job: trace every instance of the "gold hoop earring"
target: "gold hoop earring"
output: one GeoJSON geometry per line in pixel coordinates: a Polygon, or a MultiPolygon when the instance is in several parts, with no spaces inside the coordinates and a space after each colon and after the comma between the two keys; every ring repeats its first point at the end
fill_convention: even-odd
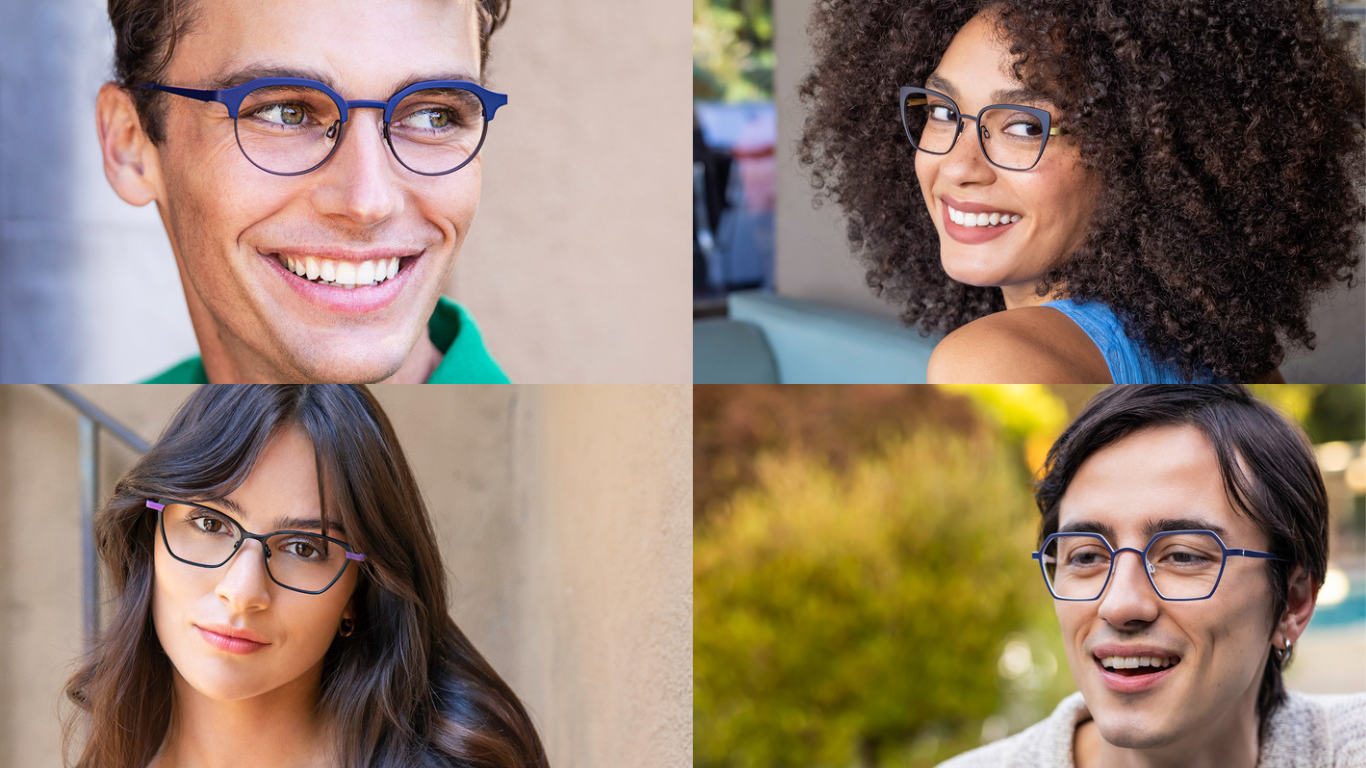
{"type": "Polygon", "coordinates": [[[350,618],[344,618],[341,622],[341,626],[338,634],[342,637],[349,637],[353,634],[355,626],[354,620],[350,618]]]}

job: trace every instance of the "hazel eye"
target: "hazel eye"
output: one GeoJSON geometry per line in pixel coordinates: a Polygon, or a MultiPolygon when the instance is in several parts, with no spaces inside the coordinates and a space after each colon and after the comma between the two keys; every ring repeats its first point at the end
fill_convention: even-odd
{"type": "Polygon", "coordinates": [[[257,109],[251,116],[265,122],[291,126],[303,125],[307,119],[307,113],[301,104],[279,103],[270,105],[257,109]]]}

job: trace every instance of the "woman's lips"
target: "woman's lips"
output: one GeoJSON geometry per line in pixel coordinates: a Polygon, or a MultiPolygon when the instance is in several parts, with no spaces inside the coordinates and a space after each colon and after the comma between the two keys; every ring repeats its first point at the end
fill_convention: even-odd
{"type": "Polygon", "coordinates": [[[1008,224],[984,227],[965,227],[955,223],[951,220],[948,208],[948,203],[941,199],[941,217],[944,228],[948,235],[956,241],[965,244],[980,244],[997,238],[1009,231],[1019,222],[1013,222],[1008,224]]]}
{"type": "Polygon", "coordinates": [[[240,638],[230,637],[207,630],[201,627],[195,626],[207,643],[217,649],[229,653],[240,655],[250,654],[267,647],[268,643],[260,643],[240,638]]]}

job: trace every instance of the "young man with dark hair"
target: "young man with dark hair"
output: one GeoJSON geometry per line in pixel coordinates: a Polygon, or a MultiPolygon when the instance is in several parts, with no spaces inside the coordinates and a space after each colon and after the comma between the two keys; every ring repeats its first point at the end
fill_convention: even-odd
{"type": "Polygon", "coordinates": [[[1280,676],[1310,618],[1327,569],[1328,499],[1311,447],[1300,430],[1240,386],[1116,386],[1095,397],[1053,446],[1036,497],[1043,518],[1037,559],[1044,585],[1054,598],[1069,665],[1079,692],[1065,699],[1048,719],[1015,736],[957,757],[944,765],[954,768],[981,766],[1201,766],[1231,768],[1366,765],[1366,695],[1310,696],[1285,691],[1280,676]]]}
{"type": "Polygon", "coordinates": [[[155,201],[172,245],[201,354],[160,375],[154,382],[506,382],[507,378],[482,343],[477,326],[463,309],[441,295],[479,205],[482,146],[495,113],[508,99],[481,86],[490,36],[506,16],[509,0],[329,0],[177,2],[170,0],[111,0],[109,10],[116,37],[116,80],[101,89],[96,110],[106,175],[119,196],[135,206],[155,201]]]}

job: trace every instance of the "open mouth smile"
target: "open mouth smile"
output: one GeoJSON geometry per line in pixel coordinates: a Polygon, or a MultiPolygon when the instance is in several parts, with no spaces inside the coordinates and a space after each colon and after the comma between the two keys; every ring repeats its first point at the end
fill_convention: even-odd
{"type": "Polygon", "coordinates": [[[271,253],[285,269],[316,284],[348,289],[376,286],[388,279],[395,277],[401,268],[400,256],[355,262],[322,258],[311,256],[297,257],[271,253]]]}
{"type": "Polygon", "coordinates": [[[301,253],[285,253],[257,249],[258,254],[268,269],[280,275],[289,289],[308,304],[330,314],[362,314],[376,312],[392,304],[418,269],[417,265],[422,261],[425,251],[401,255],[380,252],[365,260],[339,259],[301,253]]]}
{"type": "Polygon", "coordinates": [[[1141,693],[1154,689],[1181,664],[1181,657],[1169,652],[1145,649],[1131,651],[1135,655],[1118,655],[1124,652],[1101,648],[1093,652],[1093,659],[1104,685],[1114,693],[1141,693]]]}

